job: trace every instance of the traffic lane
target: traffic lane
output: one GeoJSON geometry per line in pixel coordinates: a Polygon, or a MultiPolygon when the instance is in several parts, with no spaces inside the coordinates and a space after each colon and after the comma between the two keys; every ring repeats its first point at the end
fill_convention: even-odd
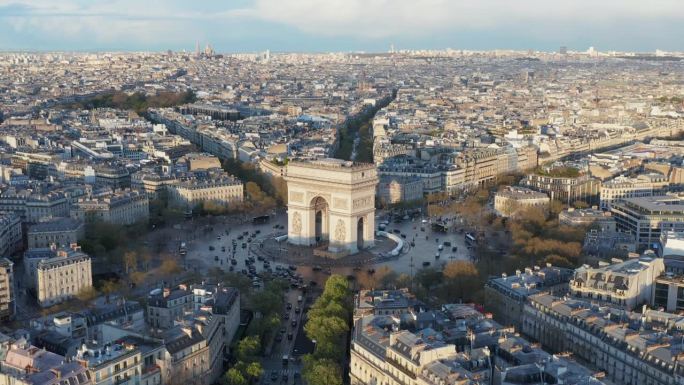
{"type": "Polygon", "coordinates": [[[283,313],[287,312],[291,315],[288,320],[281,321],[281,328],[284,328],[286,332],[282,334],[283,339],[279,344],[279,348],[274,350],[272,354],[266,359],[262,361],[264,371],[264,375],[260,383],[265,384],[289,384],[302,383],[294,380],[294,373],[301,373],[301,363],[289,361],[285,366],[282,359],[284,355],[292,356],[292,352],[296,336],[294,333],[291,341],[287,339],[287,334],[294,330],[290,325],[293,319],[297,320],[298,328],[301,324],[302,320],[301,316],[302,312],[296,315],[295,310],[297,306],[297,299],[301,292],[295,289],[291,289],[286,293],[283,313]],[[271,381],[271,376],[274,370],[277,374],[276,379],[271,381]],[[287,305],[288,302],[292,304],[292,307],[288,312],[287,305]],[[283,378],[283,374],[287,375],[287,382],[283,378]]]}
{"type": "Polygon", "coordinates": [[[282,355],[291,355],[295,340],[297,336],[298,328],[302,323],[303,318],[302,317],[301,305],[297,302],[298,297],[303,293],[297,289],[289,289],[286,295],[284,307],[281,316],[280,330],[277,332],[282,336],[282,340],[278,343],[280,349],[276,349],[271,355],[272,358],[277,358],[278,355],[282,360],[282,355]],[[296,321],[296,326],[292,327],[292,321],[296,321]],[[296,308],[300,308],[299,314],[296,312],[296,308]],[[291,304],[291,309],[287,309],[288,304],[291,304]],[[287,338],[291,333],[292,339],[287,338]],[[286,320],[285,314],[288,315],[286,320]],[[281,333],[284,329],[285,333],[281,333]]]}
{"type": "MultiPolygon", "coordinates": [[[[276,224],[284,226],[283,221],[287,221],[285,217],[262,225],[244,224],[227,228],[219,224],[214,225],[214,230],[193,241],[189,242],[187,260],[197,263],[200,270],[205,271],[212,267],[219,267],[226,271],[230,271],[230,266],[233,266],[233,270],[238,272],[249,267],[245,261],[251,256],[249,245],[255,241],[248,242],[249,235],[255,234],[258,229],[259,231],[255,238],[274,235],[283,230],[277,230],[272,226],[276,224]],[[237,261],[237,265],[230,265],[232,257],[237,261]],[[236,247],[233,252],[232,240],[236,240],[236,247]],[[248,235],[244,235],[246,231],[248,235]]],[[[262,261],[256,261],[255,267],[259,272],[264,270],[262,261]]],[[[276,266],[287,267],[288,265],[276,262],[270,261],[272,270],[276,266]]]]}
{"type": "Polygon", "coordinates": [[[399,223],[391,223],[386,227],[386,231],[405,236],[404,241],[409,247],[408,251],[399,255],[400,256],[380,263],[376,266],[386,266],[399,273],[412,274],[424,267],[430,266],[439,268],[443,265],[453,260],[470,260],[470,252],[465,243],[464,234],[454,231],[444,233],[433,231],[430,223],[423,223],[420,219],[414,220],[404,220],[399,223]],[[443,242],[448,242],[452,246],[446,246],[443,242]],[[439,245],[443,245],[443,249],[439,250],[439,245]],[[411,241],[416,246],[410,247],[411,241]],[[456,247],[456,251],[452,251],[452,247],[456,247]]]}

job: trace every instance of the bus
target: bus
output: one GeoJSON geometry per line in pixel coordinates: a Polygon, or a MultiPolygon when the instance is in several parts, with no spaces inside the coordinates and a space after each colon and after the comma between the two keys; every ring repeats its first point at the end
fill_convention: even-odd
{"type": "Polygon", "coordinates": [[[267,223],[270,219],[270,216],[268,215],[263,215],[261,216],[257,216],[253,218],[252,223],[256,225],[259,224],[263,224],[267,223]]]}

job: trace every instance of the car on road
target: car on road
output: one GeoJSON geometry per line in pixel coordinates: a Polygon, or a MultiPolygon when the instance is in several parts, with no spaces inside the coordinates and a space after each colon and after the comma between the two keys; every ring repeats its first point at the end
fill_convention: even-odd
{"type": "Polygon", "coordinates": [[[287,372],[283,372],[282,375],[282,380],[285,382],[289,381],[288,380],[288,374],[287,372]]]}
{"type": "Polygon", "coordinates": [[[286,308],[287,310],[291,310],[292,309],[292,305],[291,303],[287,303],[286,308]]]}
{"type": "Polygon", "coordinates": [[[287,339],[291,341],[292,339],[293,341],[293,333],[288,333],[287,338],[287,339]]]}
{"type": "Polygon", "coordinates": [[[285,328],[281,328],[280,331],[281,334],[283,334],[287,331],[286,330],[285,328]]]}
{"type": "Polygon", "coordinates": [[[296,307],[295,310],[295,314],[299,314],[301,311],[300,307],[296,307]]]}
{"type": "Polygon", "coordinates": [[[277,370],[273,370],[271,371],[271,375],[270,377],[272,381],[276,381],[278,377],[278,372],[277,370]]]}
{"type": "Polygon", "coordinates": [[[298,321],[295,320],[291,321],[291,326],[294,328],[298,327],[297,326],[297,322],[298,321]]]}

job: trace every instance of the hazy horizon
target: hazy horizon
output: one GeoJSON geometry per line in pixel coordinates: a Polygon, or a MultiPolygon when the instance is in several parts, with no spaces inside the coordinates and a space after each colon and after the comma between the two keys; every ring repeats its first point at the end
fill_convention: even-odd
{"type": "Polygon", "coordinates": [[[585,51],[590,45],[601,51],[651,52],[657,50],[682,51],[681,38],[684,34],[684,8],[678,0],[662,0],[654,4],[638,0],[618,0],[557,2],[538,0],[483,0],[478,2],[463,0],[266,0],[208,0],[193,4],[180,0],[152,0],[142,3],[131,0],[65,0],[57,2],[49,0],[0,0],[0,51],[101,52],[129,51],[144,52],[194,50],[198,40],[203,47],[209,42],[217,52],[235,53],[258,52],[268,49],[274,52],[387,52],[393,44],[396,50],[446,49],[486,51],[491,50],[534,50],[552,52],[563,46],[575,51],[585,51]]]}

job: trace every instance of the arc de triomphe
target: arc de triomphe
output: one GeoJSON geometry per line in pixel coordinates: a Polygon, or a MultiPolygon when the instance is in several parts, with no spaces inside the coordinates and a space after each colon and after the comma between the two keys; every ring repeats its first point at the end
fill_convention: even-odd
{"type": "Polygon", "coordinates": [[[287,167],[286,177],[288,192],[288,242],[297,245],[313,246],[328,243],[328,251],[341,255],[357,253],[360,249],[374,246],[375,193],[378,181],[376,167],[372,164],[363,164],[335,159],[324,159],[308,162],[290,162],[287,167]]]}

